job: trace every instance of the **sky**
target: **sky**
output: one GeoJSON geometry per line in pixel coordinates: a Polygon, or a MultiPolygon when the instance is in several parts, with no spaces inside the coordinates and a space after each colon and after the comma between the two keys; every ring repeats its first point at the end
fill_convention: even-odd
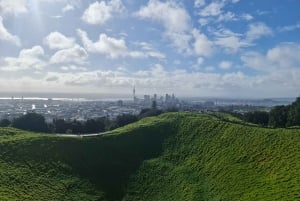
{"type": "Polygon", "coordinates": [[[278,97],[296,97],[300,94],[300,4],[298,0],[168,0],[32,0],[0,0],[0,92],[86,93],[105,94],[131,94],[134,85],[138,94],[156,94],[174,93],[178,96],[201,97],[265,98],[278,97]]]}

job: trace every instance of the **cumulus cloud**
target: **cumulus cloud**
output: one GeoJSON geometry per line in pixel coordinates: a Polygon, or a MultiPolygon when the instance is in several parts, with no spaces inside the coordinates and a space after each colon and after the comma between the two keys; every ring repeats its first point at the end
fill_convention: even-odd
{"type": "Polygon", "coordinates": [[[98,41],[94,42],[90,40],[86,32],[82,30],[78,29],[77,32],[82,41],[83,45],[88,51],[92,53],[96,53],[104,55],[110,58],[128,57],[139,58],[146,58],[151,57],[160,59],[164,59],[165,57],[162,53],[155,51],[151,50],[143,51],[130,51],[127,46],[125,40],[121,38],[119,39],[107,36],[106,34],[100,34],[99,37],[98,41]]]}
{"type": "Polygon", "coordinates": [[[285,32],[292,31],[299,29],[300,29],[300,23],[296,23],[298,24],[284,26],[276,28],[281,32],[285,32]]]}
{"type": "Polygon", "coordinates": [[[66,66],[62,66],[61,69],[61,70],[66,71],[87,71],[87,68],[74,65],[70,65],[66,66]]]}
{"type": "Polygon", "coordinates": [[[254,23],[250,24],[247,32],[246,33],[246,37],[248,41],[252,41],[260,38],[265,36],[269,36],[273,34],[273,33],[272,29],[265,24],[261,22],[257,22],[259,23],[254,23]]]}
{"type": "Polygon", "coordinates": [[[249,44],[243,41],[237,36],[228,36],[224,37],[220,37],[216,39],[215,43],[220,46],[224,47],[227,52],[235,52],[239,50],[239,49],[243,47],[247,47],[250,46],[249,44]]]}
{"type": "Polygon", "coordinates": [[[220,14],[217,19],[217,22],[230,21],[236,21],[238,20],[237,16],[233,13],[229,11],[228,12],[220,14]]]}
{"type": "Polygon", "coordinates": [[[163,94],[167,92],[175,92],[184,95],[202,94],[204,96],[230,96],[259,97],[276,96],[277,91],[271,90],[275,88],[283,94],[291,94],[295,92],[300,85],[297,79],[300,79],[300,70],[286,71],[275,72],[267,75],[248,76],[241,72],[228,73],[222,74],[207,72],[189,72],[183,69],[179,69],[170,71],[166,70],[161,64],[155,64],[153,67],[147,70],[139,71],[132,73],[125,73],[122,71],[97,71],[81,73],[67,73],[60,76],[60,80],[63,80],[64,84],[69,86],[78,87],[85,86],[89,88],[98,88],[117,89],[124,91],[125,89],[130,90],[133,82],[135,83],[141,93],[159,93],[163,94]]]}
{"type": "Polygon", "coordinates": [[[124,9],[124,7],[121,0],[111,0],[107,2],[103,0],[99,2],[97,1],[89,5],[89,6],[84,12],[82,16],[82,20],[90,24],[103,24],[113,17],[115,15],[121,13],[124,9]]]}
{"type": "Polygon", "coordinates": [[[219,67],[222,69],[226,70],[231,68],[232,66],[232,62],[228,61],[222,61],[221,63],[220,61],[219,67]]]}
{"type": "Polygon", "coordinates": [[[75,6],[70,4],[67,4],[66,6],[62,8],[62,12],[65,12],[63,13],[74,10],[75,8],[75,6]]]}
{"type": "Polygon", "coordinates": [[[204,59],[201,57],[200,56],[197,60],[197,64],[200,65],[202,65],[204,63],[204,59]]]}
{"type": "Polygon", "coordinates": [[[255,18],[251,15],[247,13],[245,13],[241,15],[241,18],[246,20],[249,21],[255,18]]]}
{"type": "Polygon", "coordinates": [[[70,48],[74,46],[75,46],[75,42],[74,38],[69,38],[62,34],[62,33],[55,31],[56,32],[51,32],[46,38],[45,36],[44,43],[51,49],[63,49],[70,48]]]}
{"type": "Polygon", "coordinates": [[[162,24],[165,29],[165,36],[169,38],[173,43],[173,45],[177,47],[182,51],[189,49],[189,42],[191,38],[189,34],[187,33],[190,29],[191,25],[190,24],[190,17],[187,11],[182,7],[174,1],[162,2],[158,0],[150,0],[146,6],[141,7],[139,11],[134,14],[142,19],[149,19],[162,24]]]}
{"type": "Polygon", "coordinates": [[[205,2],[201,0],[198,2],[200,2],[200,6],[196,6],[197,0],[195,2],[195,7],[199,8],[198,14],[201,18],[197,21],[203,26],[204,26],[210,23],[217,23],[233,21],[237,21],[244,20],[249,21],[253,19],[253,16],[247,13],[238,14],[230,11],[226,11],[225,7],[231,4],[235,4],[239,2],[239,0],[226,0],[212,1],[208,4],[205,4],[205,2]]]}
{"type": "Polygon", "coordinates": [[[150,0],[147,5],[148,6],[141,7],[140,10],[135,14],[141,18],[145,19],[149,19],[162,23],[166,30],[172,32],[183,32],[189,29],[190,25],[189,24],[190,19],[189,15],[186,10],[174,2],[163,2],[156,0],[150,0]]]}
{"type": "Polygon", "coordinates": [[[272,48],[265,53],[267,54],[263,54],[256,52],[248,52],[241,56],[241,60],[243,61],[245,66],[252,68],[259,71],[270,72],[277,70],[279,70],[300,69],[300,58],[298,54],[300,50],[300,44],[292,43],[283,43],[272,48]]]}
{"type": "Polygon", "coordinates": [[[204,96],[239,97],[267,97],[288,96],[292,96],[299,91],[300,85],[299,81],[300,77],[300,69],[283,69],[271,72],[267,74],[251,76],[238,71],[238,72],[220,74],[213,72],[190,72],[184,69],[168,70],[160,64],[155,64],[153,67],[146,70],[131,72],[119,69],[115,70],[102,70],[82,72],[78,71],[53,72],[49,72],[44,77],[37,79],[22,77],[18,78],[18,82],[12,79],[8,79],[4,78],[0,79],[0,87],[20,87],[22,84],[33,88],[36,90],[46,88],[55,91],[67,91],[72,92],[80,90],[87,92],[94,92],[95,90],[99,92],[124,93],[130,93],[133,82],[135,84],[139,93],[152,93],[163,94],[173,92],[181,95],[192,96],[196,94],[204,96]],[[276,91],[272,90],[276,87],[276,91]]]}
{"type": "Polygon", "coordinates": [[[0,14],[7,15],[5,14],[16,15],[23,13],[26,13],[28,11],[26,6],[27,4],[27,0],[0,0],[0,14]]]}
{"type": "Polygon", "coordinates": [[[18,46],[22,46],[21,45],[20,39],[17,36],[13,35],[10,33],[8,31],[5,27],[3,23],[3,19],[0,15],[0,40],[6,41],[14,44],[18,46]]]}
{"type": "Polygon", "coordinates": [[[194,5],[195,7],[199,7],[204,6],[206,2],[204,1],[206,0],[195,0],[194,5]]]}
{"type": "Polygon", "coordinates": [[[212,43],[207,37],[205,34],[199,32],[199,30],[194,29],[193,32],[192,32],[195,39],[194,46],[194,50],[197,55],[204,56],[210,56],[212,54],[213,50],[212,43]]]}
{"type": "Polygon", "coordinates": [[[217,16],[221,14],[223,12],[222,9],[225,5],[226,4],[222,1],[218,2],[212,2],[208,5],[205,7],[199,12],[200,16],[204,17],[213,16],[217,16]]]}
{"type": "Polygon", "coordinates": [[[81,65],[87,63],[88,54],[85,49],[79,46],[80,45],[75,45],[74,47],[66,49],[63,49],[58,51],[51,57],[50,62],[52,64],[76,64],[81,65]]]}
{"type": "Polygon", "coordinates": [[[210,30],[211,33],[215,36],[214,43],[214,44],[223,48],[228,53],[235,53],[243,48],[250,47],[254,45],[252,42],[245,38],[245,35],[247,34],[242,34],[236,33],[228,29],[221,28],[223,29],[215,30],[210,30]]]}
{"type": "Polygon", "coordinates": [[[78,28],[77,32],[81,39],[84,46],[89,52],[102,54],[108,56],[112,58],[123,57],[127,55],[128,53],[128,49],[126,45],[126,43],[124,39],[118,39],[110,37],[105,34],[100,34],[97,42],[94,42],[89,39],[87,34],[86,32],[79,29],[78,28]]]}
{"type": "Polygon", "coordinates": [[[35,46],[29,49],[25,49],[21,50],[18,57],[6,57],[2,59],[3,65],[0,65],[0,70],[5,71],[20,71],[32,69],[39,70],[43,69],[46,65],[46,63],[43,58],[44,54],[44,49],[40,46],[35,46]]]}

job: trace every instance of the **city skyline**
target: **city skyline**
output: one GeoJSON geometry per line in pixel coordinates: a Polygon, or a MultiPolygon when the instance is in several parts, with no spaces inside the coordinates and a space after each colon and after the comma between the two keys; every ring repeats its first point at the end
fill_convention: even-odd
{"type": "Polygon", "coordinates": [[[268,1],[218,0],[213,1],[203,0],[188,1],[178,0],[144,0],[140,1],[126,0],[85,1],[79,0],[0,0],[0,92],[19,93],[31,93],[118,94],[130,94],[134,85],[139,95],[175,93],[179,97],[227,97],[242,98],[295,97],[300,95],[300,60],[298,54],[300,50],[300,5],[296,0],[278,1],[268,1]]]}

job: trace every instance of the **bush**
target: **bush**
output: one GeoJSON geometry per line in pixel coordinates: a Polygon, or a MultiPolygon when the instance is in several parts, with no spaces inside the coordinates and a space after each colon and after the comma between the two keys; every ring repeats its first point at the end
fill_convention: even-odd
{"type": "Polygon", "coordinates": [[[0,122],[0,127],[6,127],[10,126],[11,123],[10,120],[6,119],[2,119],[0,122]]]}
{"type": "Polygon", "coordinates": [[[48,132],[48,127],[45,121],[45,119],[42,115],[35,113],[29,113],[13,120],[12,125],[14,127],[20,129],[37,132],[48,132]]]}

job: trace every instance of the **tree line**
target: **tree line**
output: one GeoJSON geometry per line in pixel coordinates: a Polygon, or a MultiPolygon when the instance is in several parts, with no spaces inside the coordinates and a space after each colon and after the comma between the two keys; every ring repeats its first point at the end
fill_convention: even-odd
{"type": "Polygon", "coordinates": [[[174,109],[171,109],[164,111],[157,109],[155,103],[153,103],[152,108],[148,108],[142,109],[138,115],[130,114],[119,114],[115,119],[110,119],[107,117],[102,117],[94,119],[89,119],[85,121],[71,120],[59,119],[55,119],[50,123],[46,123],[44,116],[40,114],[34,112],[28,113],[12,120],[4,119],[0,120],[0,127],[5,127],[9,126],[20,129],[25,130],[37,132],[51,133],[72,134],[81,134],[98,133],[103,132],[127,125],[128,124],[135,122],[143,118],[151,116],[156,116],[164,112],[170,111],[174,111],[174,109]]]}
{"type": "Polygon", "coordinates": [[[300,126],[300,97],[298,97],[292,104],[288,105],[282,105],[273,107],[270,111],[271,112],[261,111],[256,111],[250,112],[243,114],[235,113],[231,113],[232,115],[237,117],[243,120],[244,121],[260,125],[265,127],[282,128],[297,126],[300,126]]]}

